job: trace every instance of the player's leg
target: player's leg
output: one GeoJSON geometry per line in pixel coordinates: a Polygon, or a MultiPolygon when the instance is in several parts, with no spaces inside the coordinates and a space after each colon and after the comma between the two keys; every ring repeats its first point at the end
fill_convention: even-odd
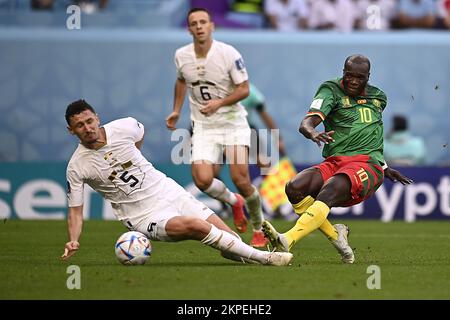
{"type": "MultiPolygon", "coordinates": [[[[222,181],[216,178],[212,178],[211,182],[207,188],[202,190],[206,193],[213,198],[228,204],[231,206],[233,213],[233,221],[236,228],[240,233],[246,232],[247,228],[247,219],[244,212],[244,200],[241,195],[231,192],[222,181]]],[[[192,167],[193,176],[198,177],[206,173],[202,172],[203,168],[204,167],[198,166],[194,163],[192,167]]]]}
{"type": "Polygon", "coordinates": [[[174,241],[188,240],[197,240],[211,247],[226,253],[243,258],[243,261],[249,260],[257,262],[261,264],[280,265],[288,265],[292,259],[292,255],[274,255],[270,252],[258,250],[246,244],[234,235],[218,228],[207,221],[195,217],[187,216],[177,216],[168,220],[165,225],[165,230],[168,237],[174,241]]]}
{"type": "MultiPolygon", "coordinates": [[[[255,127],[251,127],[252,130],[256,133],[254,141],[251,142],[255,144],[254,146],[252,143],[250,155],[252,155],[252,152],[256,154],[256,163],[259,168],[270,168],[273,164],[270,157],[268,157],[268,145],[267,136],[263,135],[260,135],[257,128],[255,127]]],[[[255,162],[249,162],[254,164],[255,162]]],[[[250,156],[250,160],[252,160],[251,158],[250,156]]]]}
{"type": "MultiPolygon", "coordinates": [[[[224,222],[220,217],[215,214],[212,214],[205,220],[210,223],[220,230],[226,231],[227,232],[233,235],[239,239],[240,240],[242,240],[239,235],[235,232],[227,225],[224,222]]],[[[221,251],[221,254],[224,258],[235,261],[247,263],[255,263],[255,261],[247,259],[245,259],[242,257],[238,255],[232,253],[228,251],[221,251]]]]}
{"type": "MultiPolygon", "coordinates": [[[[215,214],[211,214],[206,221],[210,223],[219,229],[227,232],[234,235],[235,236],[240,240],[242,240],[238,234],[232,230],[229,226],[225,224],[221,218],[215,214]]],[[[241,256],[234,254],[231,253],[227,251],[221,251],[221,254],[224,258],[235,261],[247,263],[255,263],[254,261],[242,258],[241,256]]]]}
{"type": "MultiPolygon", "coordinates": [[[[337,239],[338,234],[335,228],[326,219],[330,209],[326,204],[320,201],[315,201],[311,195],[319,195],[325,187],[328,190],[331,178],[327,180],[327,175],[333,174],[333,165],[326,161],[320,165],[320,168],[310,168],[305,170],[300,173],[289,182],[286,187],[286,193],[295,210],[300,216],[293,228],[282,234],[278,233],[268,222],[264,222],[264,231],[266,235],[271,241],[272,245],[279,251],[288,251],[299,241],[307,235],[318,228],[331,239],[337,239]]],[[[347,186],[348,194],[351,186],[347,186]]],[[[333,180],[331,180],[331,185],[334,185],[333,180]]]]}
{"type": "MultiPolygon", "coordinates": [[[[358,155],[347,158],[347,163],[340,168],[337,172],[337,175],[342,176],[346,176],[351,185],[350,193],[351,195],[351,199],[335,205],[340,206],[351,206],[359,203],[370,197],[379,187],[381,185],[384,178],[384,174],[383,169],[379,166],[369,162],[369,156],[358,155]]],[[[353,251],[348,242],[349,229],[346,225],[340,224],[336,224],[334,227],[338,233],[337,239],[332,239],[331,243],[332,243],[339,253],[344,263],[352,263],[356,260],[353,251]]]]}
{"type": "MultiPolygon", "coordinates": [[[[367,162],[370,158],[367,156],[354,156],[350,157],[340,157],[336,160],[338,168],[332,177],[327,180],[317,196],[315,201],[307,210],[308,217],[305,213],[297,222],[296,226],[284,234],[287,243],[291,246],[296,242],[312,231],[304,227],[307,225],[312,227],[316,224],[320,223],[325,220],[331,208],[337,206],[349,206],[359,203],[374,193],[381,183],[383,178],[383,173],[381,167],[367,162]]],[[[344,225],[335,225],[334,228],[337,233],[337,237],[331,241],[341,255],[343,263],[354,263],[354,257],[353,251],[349,245],[347,240],[349,229],[344,225]]]]}
{"type": "Polygon", "coordinates": [[[223,230],[234,235],[239,238],[240,238],[238,234],[231,229],[220,217],[215,214],[211,214],[206,220],[208,222],[212,224],[218,228],[218,229],[223,230]]]}
{"type": "MultiPolygon", "coordinates": [[[[326,179],[333,174],[333,166],[327,163],[323,163],[318,167],[309,168],[302,171],[287,184],[285,190],[288,197],[295,211],[298,215],[302,215],[314,202],[316,197],[324,183],[324,175],[326,179]]],[[[327,218],[319,228],[320,231],[330,240],[337,240],[337,231],[327,218]]]]}
{"type": "MultiPolygon", "coordinates": [[[[211,197],[220,201],[227,203],[232,206],[238,204],[239,200],[235,193],[231,192],[222,181],[214,177],[214,167],[215,165],[207,161],[199,160],[194,162],[193,162],[191,167],[193,180],[198,188],[207,194],[211,197]]],[[[246,226],[246,220],[245,223],[246,226]]]]}
{"type": "Polygon", "coordinates": [[[313,231],[319,228],[325,221],[329,213],[331,207],[336,206],[340,206],[351,199],[351,195],[350,191],[351,187],[351,183],[346,175],[337,174],[326,181],[313,203],[297,221],[294,227],[284,234],[290,249],[296,243],[313,231]]]}
{"type": "MultiPolygon", "coordinates": [[[[225,231],[233,235],[240,240],[242,239],[228,226],[224,222],[224,221],[211,210],[201,202],[196,199],[189,194],[183,192],[179,192],[180,196],[180,204],[179,209],[182,215],[191,216],[196,217],[200,219],[205,220],[213,225],[220,230],[225,231]]],[[[228,251],[221,251],[221,255],[226,258],[232,260],[242,262],[252,263],[252,260],[245,259],[238,255],[232,253],[228,251]]]]}
{"type": "Polygon", "coordinates": [[[309,168],[304,170],[299,173],[286,184],[285,188],[285,192],[295,211],[299,215],[305,212],[308,207],[314,202],[314,197],[316,197],[323,185],[323,179],[319,169],[314,167],[315,168],[309,168]]]}
{"type": "MultiPolygon", "coordinates": [[[[307,168],[299,173],[286,184],[285,188],[285,192],[296,213],[300,216],[311,206],[315,199],[311,195],[316,196],[323,184],[323,180],[319,170],[316,168],[307,168]]],[[[290,244],[286,238],[285,234],[280,233],[267,221],[263,221],[263,231],[265,235],[270,241],[273,247],[278,251],[288,252],[290,249],[290,244]]]]}
{"type": "Polygon", "coordinates": [[[218,142],[221,136],[210,130],[205,129],[198,125],[195,124],[192,137],[192,150],[191,163],[192,175],[195,183],[198,188],[213,198],[231,205],[235,205],[238,201],[236,195],[229,190],[221,180],[215,178],[215,165],[223,163],[223,150],[221,146],[218,142]]]}
{"type": "Polygon", "coordinates": [[[265,247],[269,241],[264,236],[262,229],[262,223],[264,219],[259,192],[255,186],[251,184],[248,166],[248,148],[245,146],[227,146],[226,149],[227,161],[230,165],[230,171],[231,179],[241,195],[245,197],[245,203],[249,214],[253,229],[253,236],[251,244],[256,247],[265,247]]]}

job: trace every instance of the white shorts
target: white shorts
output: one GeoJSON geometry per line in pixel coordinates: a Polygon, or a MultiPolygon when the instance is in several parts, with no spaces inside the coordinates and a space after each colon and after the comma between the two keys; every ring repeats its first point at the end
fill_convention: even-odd
{"type": "Polygon", "coordinates": [[[249,147],[251,142],[251,130],[246,120],[237,125],[228,125],[217,127],[206,127],[195,123],[193,128],[192,143],[192,149],[191,162],[202,160],[206,160],[212,163],[223,163],[224,146],[231,146],[240,145],[249,147]]]}
{"type": "Polygon", "coordinates": [[[167,223],[171,218],[179,216],[190,216],[205,220],[214,212],[188,192],[171,178],[165,179],[163,188],[152,205],[151,212],[138,222],[136,224],[131,221],[122,221],[127,228],[134,231],[138,231],[144,233],[150,240],[167,241],[174,241],[167,234],[165,227],[167,223]]]}

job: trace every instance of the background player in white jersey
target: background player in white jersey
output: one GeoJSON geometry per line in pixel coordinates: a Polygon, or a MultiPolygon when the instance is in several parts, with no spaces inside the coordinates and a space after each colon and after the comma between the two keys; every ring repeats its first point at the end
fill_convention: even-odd
{"type": "Polygon", "coordinates": [[[248,150],[251,133],[246,117],[247,113],[239,101],[248,96],[249,92],[248,76],[241,56],[237,50],[229,45],[212,39],[214,24],[208,11],[202,8],[194,8],[189,11],[187,18],[189,31],[193,37],[193,43],[180,48],[175,52],[175,62],[177,70],[177,78],[175,86],[173,111],[166,119],[166,124],[169,129],[175,130],[185,98],[186,88],[189,88],[189,99],[193,126],[192,145],[192,175],[195,183],[198,188],[214,198],[232,205],[234,224],[239,232],[245,232],[247,228],[247,221],[243,210],[244,206],[244,198],[251,220],[254,232],[251,244],[256,247],[264,247],[268,242],[261,230],[263,216],[259,194],[257,190],[251,183],[248,170],[248,150]],[[214,178],[214,164],[222,163],[224,152],[227,161],[230,165],[231,178],[240,194],[230,192],[223,182],[218,179],[214,178]]]}
{"type": "Polygon", "coordinates": [[[68,194],[68,228],[69,240],[66,244],[62,259],[68,259],[80,248],[79,239],[81,234],[83,221],[83,188],[85,183],[111,202],[116,217],[130,230],[142,232],[152,240],[168,241],[197,240],[221,251],[223,256],[233,260],[281,266],[289,264],[293,254],[277,254],[252,248],[243,242],[221,219],[174,181],[153,167],[151,163],[144,158],[140,150],[144,135],[144,126],[132,117],[112,121],[101,127],[99,119],[93,108],[82,99],[68,105],[65,115],[69,132],[79,138],[80,143],[71,158],[67,168],[68,194]]]}

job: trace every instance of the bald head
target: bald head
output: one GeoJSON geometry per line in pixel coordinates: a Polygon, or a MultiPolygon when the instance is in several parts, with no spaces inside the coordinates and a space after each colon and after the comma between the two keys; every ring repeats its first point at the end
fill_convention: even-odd
{"type": "Polygon", "coordinates": [[[359,65],[365,65],[369,74],[370,70],[370,62],[368,58],[364,56],[359,54],[354,54],[356,55],[352,55],[346,58],[344,65],[344,70],[345,70],[352,67],[352,66],[359,65]]]}
{"type": "Polygon", "coordinates": [[[355,97],[361,95],[364,91],[366,85],[369,79],[370,71],[370,62],[368,58],[362,55],[357,54],[350,56],[345,60],[343,74],[343,83],[345,92],[350,96],[355,97]]]}

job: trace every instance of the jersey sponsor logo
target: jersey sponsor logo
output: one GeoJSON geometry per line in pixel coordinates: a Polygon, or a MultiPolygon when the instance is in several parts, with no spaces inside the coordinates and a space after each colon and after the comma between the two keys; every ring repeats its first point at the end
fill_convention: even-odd
{"type": "Polygon", "coordinates": [[[359,99],[358,101],[357,99],[357,104],[366,104],[367,102],[367,100],[365,99],[359,99]]]}
{"type": "Polygon", "coordinates": [[[324,99],[314,99],[311,104],[310,107],[310,109],[316,109],[320,110],[321,107],[323,103],[324,99]]]}
{"type": "Polygon", "coordinates": [[[246,69],[245,68],[244,62],[242,58],[238,58],[240,59],[235,60],[235,64],[237,69],[240,70],[246,69]]]}
{"type": "Polygon", "coordinates": [[[352,107],[351,106],[350,100],[348,96],[344,96],[343,98],[342,96],[342,103],[344,108],[352,107]]]}

